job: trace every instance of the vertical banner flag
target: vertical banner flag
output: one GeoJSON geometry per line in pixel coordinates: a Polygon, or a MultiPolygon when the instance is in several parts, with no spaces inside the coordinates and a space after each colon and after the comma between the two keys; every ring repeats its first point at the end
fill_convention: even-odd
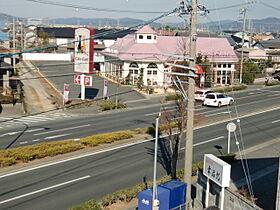
{"type": "Polygon", "coordinates": [[[103,97],[105,100],[108,96],[108,92],[107,94],[108,90],[108,80],[104,80],[104,86],[103,93],[103,97]]]}
{"type": "Polygon", "coordinates": [[[69,99],[70,85],[68,84],[64,84],[64,96],[63,94],[64,103],[66,103],[70,100],[69,99]]]}

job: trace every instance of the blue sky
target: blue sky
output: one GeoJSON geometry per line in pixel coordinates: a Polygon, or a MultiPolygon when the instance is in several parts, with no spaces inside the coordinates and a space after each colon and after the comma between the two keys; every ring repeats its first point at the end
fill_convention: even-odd
{"type": "MultiPolygon", "coordinates": [[[[149,14],[127,13],[107,12],[70,8],[50,5],[32,2],[25,0],[0,0],[1,4],[0,12],[21,17],[53,18],[73,17],[88,18],[122,18],[126,17],[131,18],[136,18],[146,20],[159,16],[159,14],[149,14]]],[[[39,0],[45,2],[54,2],[70,4],[104,9],[143,11],[157,11],[161,12],[168,11],[178,6],[179,0],[39,0]]],[[[249,7],[248,14],[248,18],[260,19],[268,17],[276,17],[280,18],[280,0],[263,0],[261,1],[268,4],[276,8],[271,8],[264,5],[258,0],[258,2],[249,7]]],[[[217,20],[225,20],[229,19],[234,20],[238,20],[241,16],[239,15],[241,6],[228,9],[224,9],[213,11],[207,17],[200,18],[200,22],[207,22],[210,20],[216,21],[217,20]]],[[[209,9],[218,9],[224,7],[241,4],[247,2],[244,0],[198,0],[198,3],[205,6],[209,9]]],[[[182,21],[177,17],[167,17],[158,22],[166,23],[164,22],[173,22],[182,21]]]]}

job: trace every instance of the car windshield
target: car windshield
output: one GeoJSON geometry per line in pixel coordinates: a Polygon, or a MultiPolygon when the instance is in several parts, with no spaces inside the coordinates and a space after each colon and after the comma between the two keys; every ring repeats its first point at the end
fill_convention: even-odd
{"type": "Polygon", "coordinates": [[[209,94],[205,97],[208,99],[215,99],[215,95],[211,94],[209,94]]]}
{"type": "Polygon", "coordinates": [[[196,91],[195,94],[203,94],[203,92],[201,91],[196,91]]]}

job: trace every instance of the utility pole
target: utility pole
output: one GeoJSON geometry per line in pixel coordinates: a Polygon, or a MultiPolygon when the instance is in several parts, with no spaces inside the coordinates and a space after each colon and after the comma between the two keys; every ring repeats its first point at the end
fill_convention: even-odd
{"type": "MultiPolygon", "coordinates": [[[[191,180],[192,176],[193,148],[193,135],[194,113],[194,93],[195,81],[193,77],[188,77],[188,84],[189,82],[187,94],[188,92],[187,111],[187,119],[186,138],[185,155],[184,180],[187,184],[186,202],[186,209],[188,210],[192,209],[191,192],[191,180]]],[[[196,59],[196,50],[197,30],[196,26],[197,22],[197,0],[192,0],[191,3],[191,26],[190,45],[190,49],[189,53],[193,60],[190,60],[190,64],[189,62],[190,67],[195,67],[196,59]]]]}
{"type": "Polygon", "coordinates": [[[247,8],[243,8],[242,10],[243,18],[243,22],[242,37],[242,45],[241,52],[240,67],[240,85],[242,82],[243,66],[244,58],[244,46],[245,30],[246,16],[247,8]]]}

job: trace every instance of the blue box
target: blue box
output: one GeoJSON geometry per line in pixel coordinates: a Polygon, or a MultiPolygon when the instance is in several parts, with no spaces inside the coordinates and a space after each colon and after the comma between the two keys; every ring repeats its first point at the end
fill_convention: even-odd
{"type": "MultiPolygon", "coordinates": [[[[152,197],[153,189],[151,188],[148,189],[138,193],[138,210],[152,210],[152,197]]],[[[157,197],[159,201],[159,209],[162,210],[169,210],[169,209],[170,190],[167,190],[169,189],[158,186],[157,187],[157,197]]]]}
{"type": "Polygon", "coordinates": [[[180,205],[185,203],[186,201],[186,187],[187,187],[186,183],[178,181],[179,180],[173,180],[166,182],[158,186],[168,189],[170,192],[170,196],[169,201],[170,199],[169,205],[169,209],[174,208],[180,205]]]}

